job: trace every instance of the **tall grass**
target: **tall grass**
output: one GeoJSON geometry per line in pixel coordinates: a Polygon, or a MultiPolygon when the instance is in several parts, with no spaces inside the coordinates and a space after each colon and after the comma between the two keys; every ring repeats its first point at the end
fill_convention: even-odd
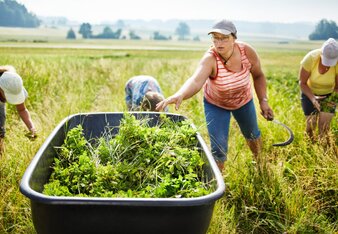
{"type": "MultiPolygon", "coordinates": [[[[224,197],[216,202],[213,216],[208,234],[229,233],[334,233],[338,231],[337,217],[338,213],[337,128],[337,117],[334,118],[331,130],[333,145],[325,147],[320,144],[312,144],[304,137],[305,121],[300,106],[297,78],[299,62],[306,52],[303,45],[298,48],[292,44],[292,49],[258,48],[264,70],[268,80],[268,88],[270,103],[275,112],[276,119],[286,124],[294,131],[295,139],[291,145],[284,147],[273,147],[272,144],[284,140],[287,136],[284,129],[259,117],[259,123],[264,141],[263,166],[259,168],[252,160],[251,154],[235,122],[231,123],[228,160],[223,174],[227,187],[224,197]]],[[[204,51],[159,50],[63,49],[51,48],[1,48],[0,64],[13,64],[23,78],[29,97],[26,104],[39,131],[39,137],[33,142],[23,136],[26,130],[13,106],[7,105],[6,140],[6,151],[0,161],[0,233],[35,233],[31,217],[29,200],[19,192],[19,182],[25,170],[39,148],[49,134],[61,120],[71,114],[77,113],[103,111],[126,111],[124,99],[124,84],[132,76],[142,74],[152,75],[157,78],[166,96],[173,94],[193,72],[204,51]]],[[[202,91],[194,97],[184,102],[177,112],[190,118],[199,128],[204,139],[209,142],[203,112],[202,91]]],[[[172,106],[170,112],[176,112],[172,106]]]]}

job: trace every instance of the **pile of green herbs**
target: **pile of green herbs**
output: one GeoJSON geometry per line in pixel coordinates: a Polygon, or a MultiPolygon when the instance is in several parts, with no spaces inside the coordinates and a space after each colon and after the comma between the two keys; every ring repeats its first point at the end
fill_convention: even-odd
{"type": "Polygon", "coordinates": [[[321,111],[331,113],[335,113],[336,108],[338,101],[338,94],[337,92],[333,92],[333,93],[324,99],[320,101],[321,111]]]}
{"type": "Polygon", "coordinates": [[[166,198],[186,198],[202,196],[212,192],[212,182],[208,180],[207,175],[203,167],[205,163],[201,157],[201,151],[198,147],[198,141],[196,137],[196,131],[188,120],[175,122],[165,115],[161,115],[159,124],[151,127],[147,118],[139,120],[126,112],[121,120],[118,132],[114,137],[110,131],[105,131],[102,137],[98,137],[89,141],[84,137],[83,128],[80,124],[68,132],[62,146],[57,149],[57,155],[54,159],[53,170],[49,182],[45,184],[43,193],[47,195],[60,196],[101,197],[166,198]]]}

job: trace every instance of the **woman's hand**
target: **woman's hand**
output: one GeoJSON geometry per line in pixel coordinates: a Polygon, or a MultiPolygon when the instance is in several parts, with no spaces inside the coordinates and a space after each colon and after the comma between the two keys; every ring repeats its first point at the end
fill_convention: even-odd
{"type": "Polygon", "coordinates": [[[274,119],[274,115],[272,110],[269,106],[267,102],[268,101],[262,101],[261,103],[260,101],[261,114],[266,120],[271,121],[274,119]]]}
{"type": "Polygon", "coordinates": [[[159,111],[160,111],[167,107],[167,105],[175,103],[175,109],[178,110],[183,100],[183,95],[179,94],[175,94],[171,96],[158,103],[156,106],[156,110],[159,111]]]}
{"type": "Polygon", "coordinates": [[[319,98],[318,96],[318,99],[315,95],[315,97],[311,99],[311,101],[316,109],[320,112],[320,104],[318,100],[320,100],[324,98],[319,98]]]}
{"type": "Polygon", "coordinates": [[[32,140],[36,139],[37,137],[37,132],[35,128],[33,126],[29,131],[29,132],[25,134],[25,136],[32,140]]]}

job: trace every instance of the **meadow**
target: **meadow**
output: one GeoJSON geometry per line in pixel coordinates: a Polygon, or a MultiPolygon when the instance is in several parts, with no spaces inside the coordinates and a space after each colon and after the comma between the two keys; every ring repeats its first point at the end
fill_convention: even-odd
{"type": "MultiPolygon", "coordinates": [[[[142,74],[151,75],[157,78],[166,97],[173,94],[193,72],[205,50],[209,47],[209,42],[192,42],[112,41],[87,41],[81,40],[73,42],[64,41],[51,43],[47,42],[34,43],[27,41],[20,42],[6,41],[0,42],[0,64],[12,64],[23,78],[25,87],[30,95],[26,103],[38,130],[38,138],[33,141],[25,137],[26,129],[16,112],[15,107],[7,104],[6,137],[6,149],[0,160],[0,233],[23,234],[36,233],[31,219],[30,201],[19,192],[19,185],[23,174],[32,159],[44,141],[59,122],[69,115],[77,113],[96,112],[118,112],[127,110],[124,100],[124,84],[130,77],[142,74]]],[[[300,105],[298,79],[299,63],[308,50],[319,47],[321,42],[293,42],[287,43],[252,41],[260,57],[263,69],[267,78],[269,102],[275,113],[275,118],[289,126],[295,134],[294,143],[284,147],[275,147],[271,144],[285,140],[288,136],[285,130],[274,123],[265,121],[259,114],[259,107],[257,110],[264,143],[262,168],[258,169],[235,121],[231,122],[231,126],[228,158],[223,175],[227,187],[224,196],[216,202],[208,234],[233,233],[338,233],[338,158],[337,154],[338,132],[337,116],[333,119],[330,134],[332,146],[324,146],[319,143],[312,143],[304,135],[305,121],[300,105]]],[[[177,112],[171,105],[170,112],[182,114],[189,118],[198,128],[204,139],[209,143],[204,116],[201,91],[192,98],[184,102],[177,112]]]]}

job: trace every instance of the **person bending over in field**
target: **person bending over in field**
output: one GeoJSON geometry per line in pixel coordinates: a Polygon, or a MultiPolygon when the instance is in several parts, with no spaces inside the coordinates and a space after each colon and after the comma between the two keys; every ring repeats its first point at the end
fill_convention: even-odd
{"type": "Polygon", "coordinates": [[[301,65],[299,75],[299,81],[301,92],[301,102],[303,111],[306,118],[306,133],[313,142],[315,139],[314,132],[318,124],[318,132],[320,140],[328,140],[327,135],[330,125],[335,113],[338,91],[338,67],[337,63],[338,59],[338,44],[335,39],[331,38],[324,42],[321,48],[313,50],[307,53],[301,62],[301,65]]]}
{"type": "MultiPolygon", "coordinates": [[[[126,82],[125,89],[125,98],[128,110],[129,111],[156,111],[156,106],[160,101],[165,100],[158,82],[154,77],[145,75],[138,75],[140,76],[135,76],[131,78],[126,82]]],[[[169,111],[166,108],[165,111],[169,111]]]]}
{"type": "Polygon", "coordinates": [[[273,120],[273,112],[268,103],[266,88],[266,79],[261,67],[260,60],[254,49],[247,43],[236,41],[237,37],[237,31],[235,26],[230,20],[221,20],[214,25],[210,31],[212,46],[204,55],[194,73],[183,85],[176,93],[158,104],[157,108],[160,110],[170,104],[175,104],[177,110],[182,101],[191,97],[198,92],[204,87],[204,106],[205,116],[211,144],[212,153],[220,170],[222,170],[227,156],[229,127],[231,115],[235,118],[247,142],[257,161],[259,161],[259,154],[261,150],[261,134],[258,126],[256,112],[253,97],[251,75],[253,79],[253,83],[259,102],[261,113],[266,120],[273,120]]]}
{"type": "Polygon", "coordinates": [[[26,108],[24,102],[28,96],[27,92],[23,86],[23,82],[21,77],[17,74],[15,68],[12,66],[7,65],[5,66],[0,66],[0,154],[4,153],[4,139],[6,131],[5,130],[5,122],[6,118],[5,103],[7,103],[15,105],[18,113],[30,132],[29,135],[30,137],[35,138],[36,136],[36,130],[30,116],[29,112],[26,108]]]}

